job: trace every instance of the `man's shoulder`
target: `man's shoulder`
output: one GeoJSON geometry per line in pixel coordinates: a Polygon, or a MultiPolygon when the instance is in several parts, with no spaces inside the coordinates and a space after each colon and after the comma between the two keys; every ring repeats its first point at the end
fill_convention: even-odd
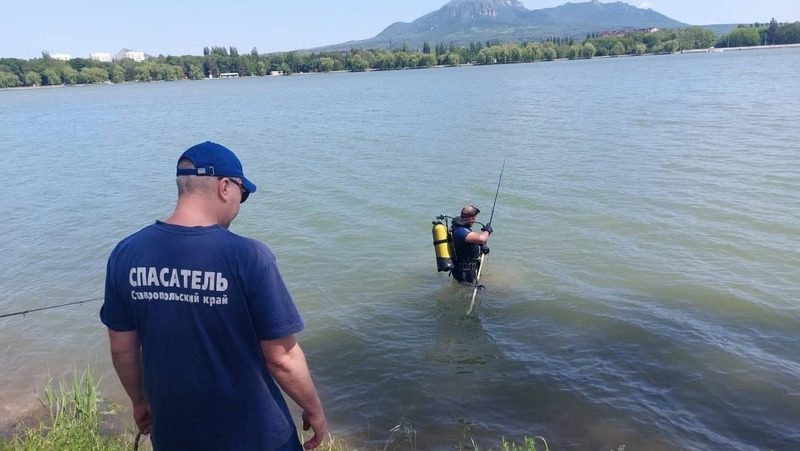
{"type": "Polygon", "coordinates": [[[119,241],[116,246],[114,250],[120,249],[137,242],[138,240],[145,239],[149,239],[154,230],[156,224],[153,223],[143,227],[135,232],[130,234],[119,241]]]}
{"type": "Polygon", "coordinates": [[[173,242],[177,239],[181,242],[180,246],[203,247],[216,254],[228,253],[255,256],[268,261],[276,260],[274,255],[268,246],[257,239],[240,235],[222,227],[208,227],[182,228],[157,221],[142,228],[119,241],[111,253],[111,258],[123,254],[138,253],[138,251],[154,250],[173,242]]]}
{"type": "Polygon", "coordinates": [[[228,232],[228,239],[229,239],[236,243],[236,245],[242,247],[240,248],[248,249],[260,252],[265,252],[271,255],[272,253],[269,247],[263,242],[255,238],[250,237],[241,235],[232,232],[228,232]]]}
{"type": "Polygon", "coordinates": [[[455,236],[456,234],[460,235],[465,235],[471,232],[471,229],[465,226],[461,225],[454,225],[452,228],[452,232],[455,236]]]}

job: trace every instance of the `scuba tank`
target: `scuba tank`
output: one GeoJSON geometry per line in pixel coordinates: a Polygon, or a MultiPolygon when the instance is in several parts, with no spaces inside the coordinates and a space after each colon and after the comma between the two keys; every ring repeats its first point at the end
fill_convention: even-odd
{"type": "Polygon", "coordinates": [[[449,271],[453,269],[454,265],[452,257],[452,239],[448,227],[440,221],[446,217],[440,215],[433,223],[432,232],[438,271],[443,272],[449,271]]]}

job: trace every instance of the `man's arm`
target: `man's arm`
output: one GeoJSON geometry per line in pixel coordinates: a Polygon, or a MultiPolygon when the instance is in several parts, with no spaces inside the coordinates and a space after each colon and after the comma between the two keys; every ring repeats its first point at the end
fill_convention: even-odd
{"type": "Polygon", "coordinates": [[[303,411],[303,430],[313,428],[314,436],[303,444],[305,449],[314,449],[322,442],[327,431],[327,423],[321,402],[315,387],[303,352],[293,335],[275,340],[266,340],[261,342],[262,351],[269,372],[287,395],[295,401],[303,411]]]}
{"type": "Polygon", "coordinates": [[[465,238],[465,242],[473,244],[477,244],[479,245],[486,244],[489,238],[490,234],[488,231],[482,231],[478,232],[474,231],[470,231],[465,238]]]}
{"type": "Polygon", "coordinates": [[[149,404],[146,398],[143,386],[140,345],[137,331],[118,332],[109,329],[109,336],[112,361],[116,372],[125,390],[132,402],[134,419],[140,432],[147,434],[151,432],[152,421],[149,404]]]}

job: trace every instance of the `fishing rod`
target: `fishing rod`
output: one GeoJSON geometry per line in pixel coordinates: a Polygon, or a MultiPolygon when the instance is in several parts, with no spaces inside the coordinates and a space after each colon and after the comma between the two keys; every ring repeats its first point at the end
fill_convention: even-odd
{"type": "Polygon", "coordinates": [[[491,224],[495,210],[496,204],[503,175],[506,160],[504,159],[497,187],[493,205],[490,216],[490,220],[487,224],[491,224]]]}
{"type": "Polygon", "coordinates": [[[95,301],[103,299],[101,298],[92,298],[94,299],[89,299],[77,301],[56,305],[27,310],[13,313],[4,314],[0,315],[0,318],[3,318],[22,315],[23,316],[29,313],[35,312],[57,308],[62,307],[81,304],[95,301]]]}
{"type": "MultiPolygon", "coordinates": [[[[480,286],[479,283],[481,272],[483,266],[484,258],[486,254],[482,252],[481,254],[473,291],[469,307],[466,315],[470,316],[475,307],[476,294],[480,286]]],[[[493,218],[501,184],[506,160],[504,159],[497,187],[493,205],[490,216],[490,220],[486,223],[490,227],[493,218]]]]}

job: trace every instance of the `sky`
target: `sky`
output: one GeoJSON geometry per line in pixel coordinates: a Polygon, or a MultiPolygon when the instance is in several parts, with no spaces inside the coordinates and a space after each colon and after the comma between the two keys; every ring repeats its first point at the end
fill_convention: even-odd
{"type": "MultiPolygon", "coordinates": [[[[124,47],[151,55],[201,55],[205,46],[235,46],[241,53],[250,52],[254,47],[261,53],[295,50],[371,38],[396,21],[410,22],[443,6],[448,0],[306,0],[136,0],[100,1],[78,0],[0,0],[0,57],[29,59],[41,56],[42,51],[87,58],[93,52],[116,53],[124,47]]],[[[627,0],[630,5],[654,10],[678,21],[696,25],[710,24],[767,22],[773,17],[780,22],[800,21],[800,0],[627,0]]],[[[527,9],[538,9],[562,5],[567,0],[521,0],[527,9]]]]}

